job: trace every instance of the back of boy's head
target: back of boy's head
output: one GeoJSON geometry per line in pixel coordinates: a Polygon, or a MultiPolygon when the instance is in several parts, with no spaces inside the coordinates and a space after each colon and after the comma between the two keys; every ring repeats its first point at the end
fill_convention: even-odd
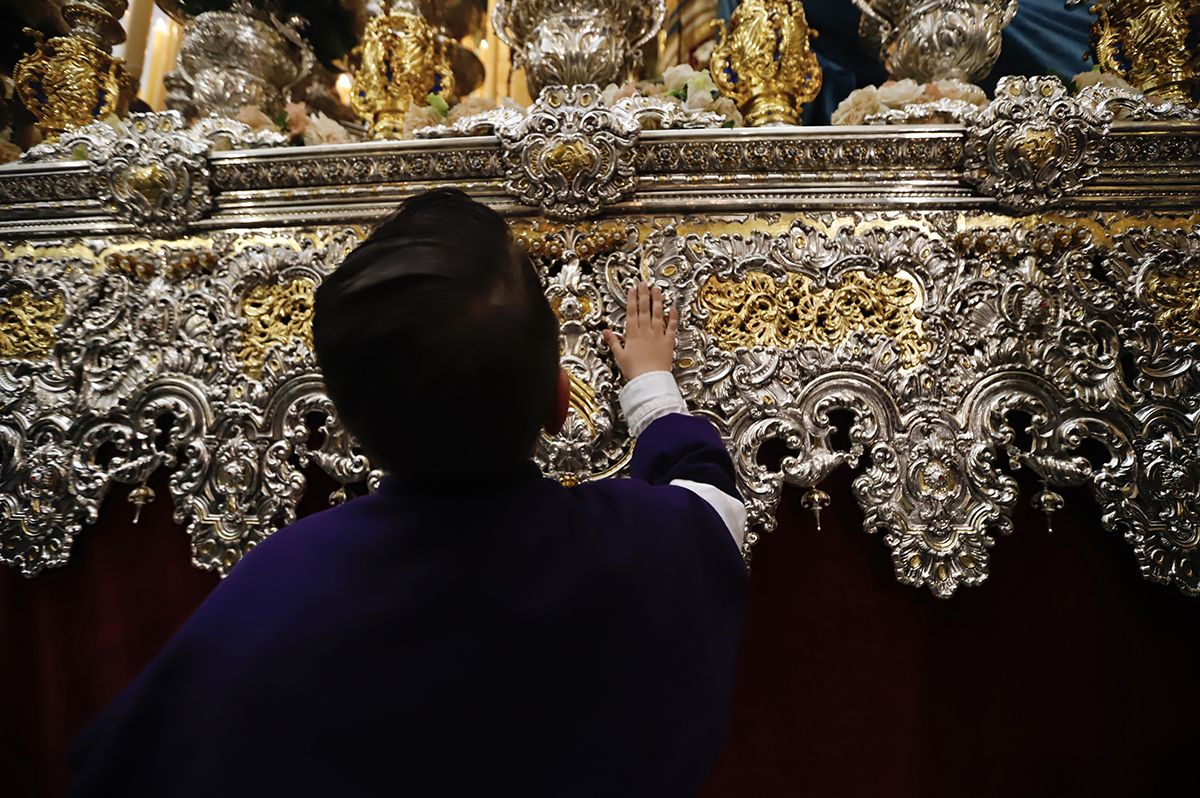
{"type": "Polygon", "coordinates": [[[469,481],[514,466],[529,456],[554,404],[558,370],[558,325],[526,254],[512,239],[505,221],[494,211],[454,189],[439,189],[408,199],[360,245],[322,285],[315,296],[314,347],[330,395],[342,419],[377,466],[414,481],[469,481]]]}

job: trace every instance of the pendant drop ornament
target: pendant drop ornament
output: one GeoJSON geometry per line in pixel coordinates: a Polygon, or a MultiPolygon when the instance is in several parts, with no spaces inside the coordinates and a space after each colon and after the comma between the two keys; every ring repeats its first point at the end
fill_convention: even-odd
{"type": "Polygon", "coordinates": [[[144,506],[154,501],[156,497],[155,491],[144,484],[132,489],[126,499],[134,506],[134,511],[132,523],[138,525],[141,513],[144,506]]]}
{"type": "Polygon", "coordinates": [[[817,488],[812,488],[802,495],[801,500],[802,507],[809,510],[813,513],[818,533],[822,531],[821,518],[821,511],[830,505],[831,499],[828,493],[817,488]]]}
{"type": "Polygon", "coordinates": [[[1052,520],[1054,513],[1062,509],[1065,504],[1063,496],[1043,483],[1043,489],[1034,495],[1031,499],[1031,506],[1045,514],[1048,533],[1053,533],[1052,520]]]}

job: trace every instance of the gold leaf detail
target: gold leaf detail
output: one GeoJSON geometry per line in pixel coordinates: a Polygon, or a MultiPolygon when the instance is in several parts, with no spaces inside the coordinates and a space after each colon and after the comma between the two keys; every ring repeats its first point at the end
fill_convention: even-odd
{"type": "Polygon", "coordinates": [[[19,292],[0,302],[0,358],[16,358],[32,360],[42,359],[50,353],[56,341],[55,329],[63,320],[65,315],[63,298],[59,294],[47,299],[38,299],[28,292],[19,292]]]}
{"type": "Polygon", "coordinates": [[[708,314],[707,328],[724,348],[764,346],[789,348],[804,344],[833,347],[855,332],[887,337],[896,344],[902,365],[907,368],[917,366],[931,349],[917,314],[918,293],[911,279],[898,275],[871,275],[857,271],[847,273],[840,284],[832,288],[815,289],[809,277],[792,273],[780,283],[764,272],[749,272],[742,281],[710,277],[701,288],[698,301],[708,314]]]}
{"type": "Polygon", "coordinates": [[[1200,342],[1200,276],[1194,272],[1179,274],[1164,274],[1160,272],[1153,272],[1147,276],[1145,296],[1156,310],[1156,322],[1162,330],[1172,337],[1200,342]]]}
{"type": "Polygon", "coordinates": [[[266,362],[268,350],[273,346],[286,344],[293,340],[299,340],[311,349],[312,345],[312,323],[315,287],[312,280],[301,278],[286,284],[259,285],[252,289],[242,301],[241,310],[247,324],[237,356],[253,377],[260,378],[266,362]]]}

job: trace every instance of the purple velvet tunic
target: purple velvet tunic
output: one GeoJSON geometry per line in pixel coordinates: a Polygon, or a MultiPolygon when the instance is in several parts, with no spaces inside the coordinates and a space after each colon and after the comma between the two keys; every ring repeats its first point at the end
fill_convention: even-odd
{"type": "Polygon", "coordinates": [[[716,511],[692,491],[667,484],[675,478],[707,483],[736,496],[732,464],[712,425],[700,418],[670,414],[650,424],[635,446],[631,479],[603,480],[568,489],[541,476],[532,462],[504,479],[478,485],[468,478],[439,496],[386,480],[378,493],[303,519],[270,537],[241,561],[140,676],[76,743],[77,796],[685,796],[696,794],[718,753],[726,726],[745,598],[746,574],[737,546],[716,511]]]}

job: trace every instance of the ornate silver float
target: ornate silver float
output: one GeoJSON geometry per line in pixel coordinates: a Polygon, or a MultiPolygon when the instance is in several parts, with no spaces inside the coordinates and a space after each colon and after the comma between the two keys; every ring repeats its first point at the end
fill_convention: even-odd
{"type": "Polygon", "coordinates": [[[783,485],[798,485],[814,509],[827,502],[820,485],[836,468],[851,468],[866,527],[890,548],[899,580],[945,596],[989,577],[989,551],[1011,529],[1018,468],[1033,472],[1042,488],[1027,499],[1052,516],[1064,485],[1090,486],[1108,533],[1124,536],[1146,578],[1200,594],[1200,124],[1191,111],[1102,87],[1070,97],[1054,79],[1012,78],[1000,83],[998,101],[953,126],[642,130],[637,113],[593,102],[594,86],[545,93],[531,113],[493,117],[496,135],[282,149],[236,125],[185,130],[169,116],[134,117],[122,131],[98,125],[80,129],[0,173],[0,558],[29,576],[62,564],[115,485],[135,486],[131,499],[145,503],[151,473],[170,468],[170,498],[192,538],[196,564],[225,573],[247,549],[293,518],[313,466],[351,490],[378,477],[339,423],[309,349],[313,291],[370,227],[402,198],[435,185],[457,185],[506,214],[532,253],[563,326],[564,364],[573,378],[572,414],[562,434],[544,440],[538,457],[547,473],[569,484],[624,471],[631,444],[614,400],[618,380],[599,331],[624,324],[624,286],[641,277],[663,285],[683,316],[675,371],[692,408],[715,421],[733,453],[753,524],[748,545],[770,529],[783,485]],[[788,450],[777,464],[760,456],[771,441],[788,450]]]}

